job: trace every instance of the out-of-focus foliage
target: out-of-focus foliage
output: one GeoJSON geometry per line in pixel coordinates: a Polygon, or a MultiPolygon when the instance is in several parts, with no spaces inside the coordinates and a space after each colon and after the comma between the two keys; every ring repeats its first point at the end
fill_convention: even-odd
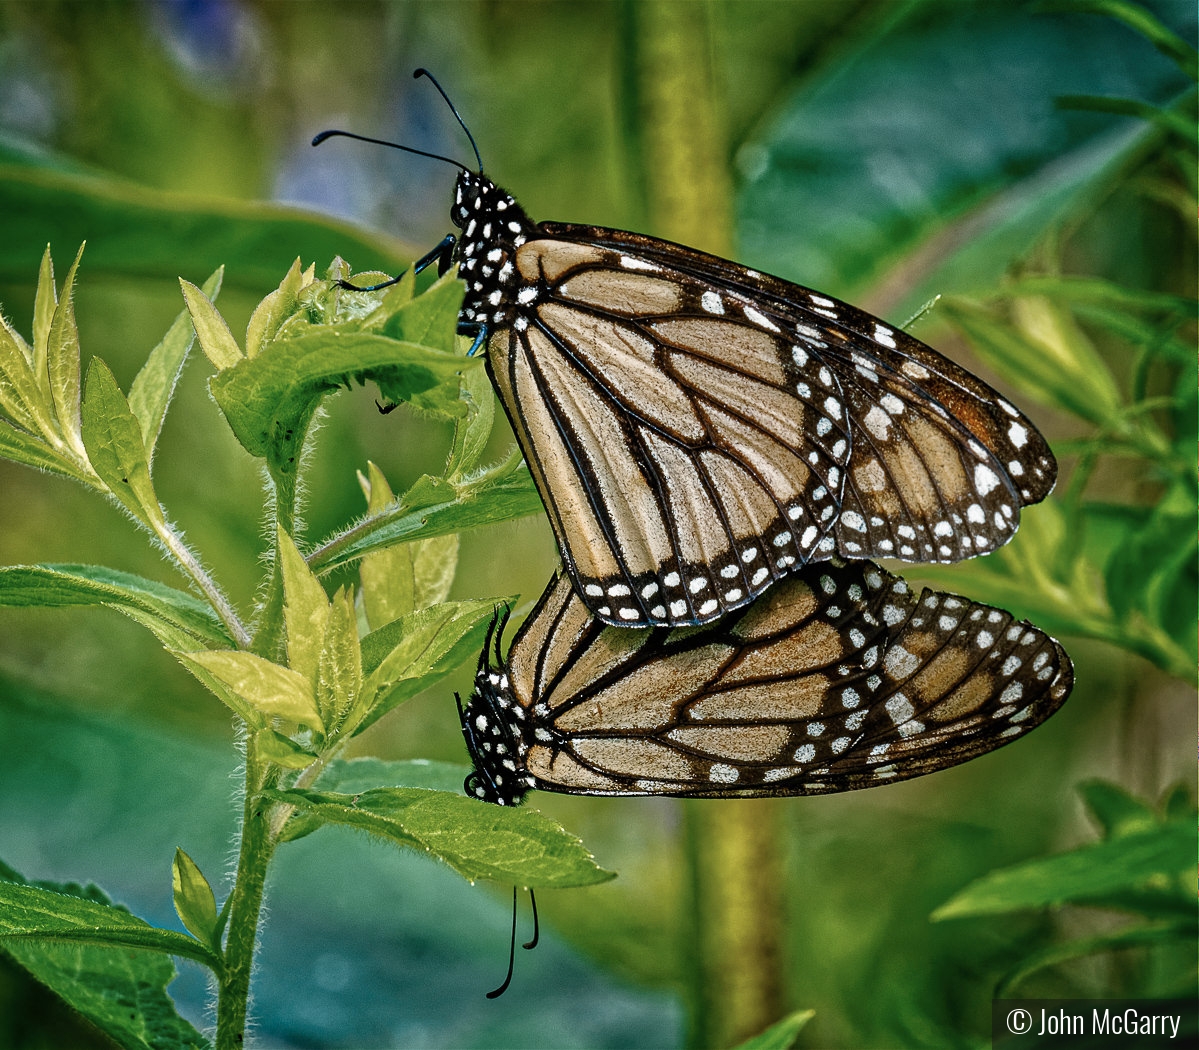
{"type": "MultiPolygon", "coordinates": [[[[1077,663],[1078,687],[1061,714],[1020,745],[932,779],[844,797],[797,800],[786,808],[790,1000],[817,1012],[798,1037],[807,1046],[957,1046],[984,1039],[996,983],[1031,959],[1106,928],[1036,913],[928,924],[928,914],[985,874],[1092,841],[1072,796],[1076,781],[1099,775],[1146,799],[1193,769],[1194,692],[1165,675],[1193,662],[1194,482],[1194,160],[1173,126],[1193,127],[1193,83],[1177,60],[1195,40],[1194,4],[1160,0],[1147,7],[1185,46],[1174,53],[1136,28],[1138,8],[1115,2],[1049,10],[1019,3],[721,0],[703,6],[721,109],[701,117],[725,137],[741,261],[860,302],[900,324],[936,294],[956,294],[923,319],[916,334],[982,369],[1050,434],[1065,469],[1054,503],[1030,510],[1017,540],[1001,554],[945,572],[937,582],[1018,612],[1059,633],[1077,663]],[[1008,352],[1023,352],[1026,367],[1004,373],[1008,352]]],[[[160,436],[132,378],[182,307],[176,277],[198,283],[225,264],[221,311],[237,333],[297,256],[323,266],[339,254],[358,268],[390,267],[446,232],[452,168],[359,144],[307,148],[313,132],[338,125],[463,158],[469,150],[437,95],[409,79],[418,64],[438,73],[479,139],[487,169],[536,216],[660,232],[647,189],[643,103],[654,72],[644,4],[276,4],[0,4],[1,307],[23,337],[46,242],[61,255],[88,239],[74,308],[85,346],[108,362],[153,458],[155,491],[240,606],[249,607],[263,538],[258,466],[214,418],[205,364],[188,364],[160,436]],[[337,220],[281,208],[304,203],[337,220]]],[[[481,1001],[504,962],[510,902],[467,890],[431,863],[398,861],[331,828],[289,846],[278,867],[257,1002],[263,1039],[531,1046],[668,1045],[682,1039],[678,1005],[690,950],[688,889],[673,802],[541,797],[534,804],[582,835],[617,882],[539,898],[548,933],[498,1004],[481,1001]]],[[[227,854],[229,728],[199,686],[134,624],[97,612],[4,613],[0,661],[0,793],[7,805],[0,854],[34,878],[95,879],[158,926],[177,924],[166,861],[181,844],[211,876],[227,854]]],[[[323,565],[454,519],[457,492],[429,483],[475,434],[401,410],[381,418],[367,395],[351,391],[332,402],[310,470],[300,538],[329,536],[362,511],[356,473],[373,461],[408,501],[408,512],[377,522],[377,505],[323,565]]],[[[126,578],[79,579],[78,562],[100,563],[180,591],[155,552],[80,487],[0,463],[0,563],[67,562],[55,593],[90,600],[126,578]]],[[[544,521],[532,516],[463,535],[450,600],[540,591],[555,557],[544,521]]],[[[469,684],[469,668],[361,736],[364,752],[462,760],[450,688],[469,684]]],[[[1194,963],[1143,948],[1031,971],[1021,993],[1120,994],[1194,963]]],[[[197,1024],[207,993],[186,969],[170,990],[197,1024]]],[[[1,1006],[0,1043],[56,1045],[23,1027],[1,1006]]],[[[122,611],[157,616],[170,595],[145,588],[122,611]]],[[[500,427],[476,462],[494,462],[509,445],[500,427]]],[[[496,480],[497,507],[520,475],[515,462],[496,480]]]]}

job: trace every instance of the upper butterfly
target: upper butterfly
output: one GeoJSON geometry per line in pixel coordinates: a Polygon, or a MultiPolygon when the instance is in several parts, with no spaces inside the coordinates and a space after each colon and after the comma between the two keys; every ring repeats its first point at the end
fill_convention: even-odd
{"type": "Polygon", "coordinates": [[[830,297],[701,252],[640,234],[589,226],[533,222],[511,196],[486,177],[461,165],[450,217],[463,236],[449,236],[415,267],[457,265],[467,288],[458,329],[486,346],[486,363],[553,525],[566,570],[587,607],[604,622],[626,626],[678,626],[710,622],[742,606],[797,567],[834,556],[951,562],[991,551],[1015,534],[1021,506],[1040,502],[1053,488],[1057,465],[1047,444],[1030,421],[991,387],[904,332],[830,297]]]}

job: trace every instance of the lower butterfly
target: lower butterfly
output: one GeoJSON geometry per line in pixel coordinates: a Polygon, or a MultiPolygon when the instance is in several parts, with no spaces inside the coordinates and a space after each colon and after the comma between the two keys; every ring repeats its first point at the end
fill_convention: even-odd
{"type": "Polygon", "coordinates": [[[1007,612],[949,594],[925,590],[917,596],[905,581],[868,562],[831,562],[805,568],[749,605],[712,625],[647,631],[607,626],[590,613],[564,576],[554,579],[516,635],[505,663],[500,652],[508,612],[497,613],[482,653],[473,694],[460,715],[474,771],[466,780],[466,793],[503,806],[519,803],[529,788],[574,794],[718,797],[810,795],[870,787],[938,771],[1003,746],[1044,721],[1065,701],[1073,685],[1072,661],[1054,638],[1007,612]]]}

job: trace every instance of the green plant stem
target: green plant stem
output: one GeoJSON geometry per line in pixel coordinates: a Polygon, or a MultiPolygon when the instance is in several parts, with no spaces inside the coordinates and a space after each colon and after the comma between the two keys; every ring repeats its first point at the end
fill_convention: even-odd
{"type": "Polygon", "coordinates": [[[208,601],[239,648],[244,649],[250,645],[250,635],[241,622],[235,611],[216,583],[206,571],[192,552],[164,518],[162,524],[155,526],[155,533],[182,569],[194,582],[208,601]]]}
{"type": "Polygon", "coordinates": [[[262,802],[260,791],[276,786],[278,772],[256,758],[252,744],[248,742],[246,752],[245,800],[236,878],[231,895],[225,949],[225,965],[218,984],[216,1050],[238,1050],[243,1046],[251,975],[267,869],[276,845],[269,821],[270,807],[262,802]]]}

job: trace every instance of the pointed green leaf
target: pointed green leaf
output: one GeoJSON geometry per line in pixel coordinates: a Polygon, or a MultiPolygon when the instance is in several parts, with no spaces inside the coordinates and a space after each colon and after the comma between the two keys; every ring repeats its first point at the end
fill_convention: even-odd
{"type": "Polygon", "coordinates": [[[324,727],[317,711],[310,682],[297,672],[245,651],[224,650],[218,651],[177,652],[173,654],[187,667],[204,671],[223,685],[250,709],[268,717],[278,717],[322,731],[324,727]]]}
{"type": "MultiPolygon", "coordinates": [[[[362,561],[359,571],[362,588],[362,598],[368,624],[375,629],[412,612],[445,601],[452,585],[457,565],[458,534],[453,534],[401,543],[366,556],[362,561]]],[[[386,480],[374,464],[368,463],[369,479],[359,476],[359,480],[368,498],[368,513],[381,514],[394,499],[386,480]]]]}
{"type": "MultiPolygon", "coordinates": [[[[144,445],[151,460],[169,404],[195,338],[195,331],[187,309],[179,313],[159,344],[151,352],[132,384],[129,393],[130,408],[141,428],[144,445]]],[[[206,297],[213,301],[219,292],[224,272],[222,267],[213,273],[204,284],[202,289],[206,297]]]]}
{"type": "Polygon", "coordinates": [[[234,366],[244,359],[244,355],[222,317],[208,296],[192,283],[180,278],[180,286],[198,339],[205,354],[219,373],[234,366]]]}
{"type": "Polygon", "coordinates": [[[1005,975],[995,994],[995,998],[1014,998],[1013,989],[1032,973],[1050,966],[1100,953],[1136,947],[1150,947],[1168,944],[1194,943],[1195,934],[1193,924],[1175,923],[1136,924],[1117,931],[1051,945],[1024,958],[1017,967],[1005,975]]]}
{"type": "Polygon", "coordinates": [[[495,410],[495,394],[485,370],[468,370],[462,374],[459,396],[469,407],[465,415],[455,420],[453,443],[446,471],[446,476],[452,480],[459,480],[478,467],[487,447],[493,426],[495,410]]]}
{"type": "Polygon", "coordinates": [[[149,579],[105,567],[72,564],[0,567],[0,606],[59,607],[105,605],[166,630],[177,631],[179,638],[190,638],[193,642],[224,647],[232,644],[217,616],[206,603],[187,593],[149,579]]]}
{"type": "Polygon", "coordinates": [[[800,1032],[815,1015],[815,1010],[808,1009],[794,1012],[766,1029],[762,1032],[739,1044],[734,1050],[791,1050],[795,1045],[800,1032]]]}
{"type": "Polygon", "coordinates": [[[52,421],[49,396],[43,394],[31,368],[28,346],[18,332],[0,314],[0,407],[14,423],[30,432],[57,437],[57,431],[52,421]]]}
{"type": "Polygon", "coordinates": [[[10,938],[43,941],[72,941],[112,947],[137,948],[189,958],[215,969],[220,965],[211,950],[191,937],[174,931],[155,928],[121,908],[34,885],[0,881],[0,943],[6,943],[10,938]]]}
{"type": "Polygon", "coordinates": [[[138,520],[152,527],[165,527],[165,520],[151,481],[148,461],[140,427],[108,366],[100,358],[93,358],[87,374],[82,414],[82,433],[87,455],[94,469],[116,499],[138,520]]]}
{"type": "Polygon", "coordinates": [[[456,268],[442,276],[422,294],[405,302],[383,325],[382,333],[395,340],[424,346],[457,356],[457,324],[465,292],[465,284],[458,280],[456,268]]]}
{"type": "Polygon", "coordinates": [[[1128,832],[1148,828],[1156,824],[1157,820],[1152,808],[1129,794],[1116,784],[1097,779],[1081,782],[1078,788],[1091,814],[1103,830],[1105,838],[1117,837],[1128,832]]]}
{"type": "Polygon", "coordinates": [[[333,598],[320,656],[315,692],[318,709],[330,734],[340,727],[345,716],[355,705],[362,685],[362,665],[353,592],[348,588],[341,588],[333,598]]]}
{"type": "Polygon", "coordinates": [[[429,485],[418,481],[398,502],[327,542],[310,556],[309,563],[313,570],[322,574],[373,552],[406,540],[437,536],[540,513],[542,505],[520,452],[515,449],[506,460],[474,475],[468,480],[454,484],[428,479],[429,485]],[[443,494],[438,501],[426,502],[432,488],[443,494]]]}
{"type": "Polygon", "coordinates": [[[476,658],[482,646],[487,627],[501,602],[484,600],[470,600],[458,602],[448,602],[415,612],[372,633],[362,640],[362,662],[366,677],[361,694],[361,710],[352,718],[358,732],[400,703],[433,684],[470,658],[476,658]]]}
{"type": "Polygon", "coordinates": [[[268,727],[263,727],[254,735],[254,745],[259,758],[288,769],[305,769],[317,760],[319,756],[305,749],[288,737],[268,727]]]}
{"type": "Polygon", "coordinates": [[[190,856],[177,847],[172,867],[173,902],[177,913],[186,928],[199,940],[215,951],[219,951],[216,935],[218,917],[214,894],[208,881],[190,856]]]}
{"type": "Polygon", "coordinates": [[[81,376],[79,335],[74,312],[74,283],[84,248],[82,244],[68,272],[50,325],[47,347],[47,366],[51,395],[62,434],[70,446],[77,452],[82,453],[80,407],[81,376]]]}
{"type": "Polygon", "coordinates": [[[1044,858],[1040,858],[991,872],[969,885],[931,915],[934,920],[977,915],[996,914],[1089,899],[1163,880],[1173,880],[1178,874],[1194,867],[1195,837],[1193,825],[1165,824],[1044,858]]]}
{"type": "Polygon", "coordinates": [[[297,807],[327,823],[347,825],[440,858],[469,880],[488,879],[534,887],[564,888],[594,884],[612,879],[615,874],[598,867],[579,840],[534,809],[495,806],[457,794],[418,788],[379,788],[352,795],[299,790],[263,792],[267,799],[297,807]]]}
{"type": "Polygon", "coordinates": [[[1121,409],[1121,401],[1110,372],[1084,338],[1075,338],[1079,331],[1065,320],[1064,313],[1052,307],[1045,299],[1027,297],[1020,300],[1024,333],[976,304],[956,297],[946,297],[941,306],[941,314],[962,332],[983,359],[1001,375],[1046,404],[1067,410],[1096,425],[1106,426],[1121,409]]]}
{"type": "Polygon", "coordinates": [[[51,397],[47,357],[51,326],[58,301],[50,244],[47,244],[40,266],[35,299],[32,330],[33,342],[30,364],[45,403],[50,403],[51,397]]]}
{"type": "Polygon", "coordinates": [[[329,616],[329,600],[321,583],[311,572],[289,535],[282,528],[278,528],[276,548],[283,580],[284,598],[284,618],[287,634],[288,665],[314,685],[329,616]]]}
{"type": "Polygon", "coordinates": [[[6,421],[0,419],[0,457],[38,469],[64,476],[88,485],[97,486],[96,478],[79,467],[72,459],[58,455],[42,440],[22,430],[16,429],[6,421]]]}
{"type": "Polygon", "coordinates": [[[178,1014],[166,989],[177,973],[169,953],[192,958],[216,970],[220,960],[192,938],[172,931],[156,930],[110,902],[97,887],[30,885],[0,865],[0,876],[10,881],[0,883],[0,940],[6,956],[125,1049],[154,1050],[164,1047],[206,1048],[210,1044],[178,1014]]]}
{"type": "Polygon", "coordinates": [[[252,358],[256,356],[264,344],[274,338],[282,323],[296,310],[300,291],[314,280],[313,268],[302,269],[301,261],[297,256],[277,289],[266,296],[255,309],[248,324],[246,336],[246,356],[252,358]]]}

